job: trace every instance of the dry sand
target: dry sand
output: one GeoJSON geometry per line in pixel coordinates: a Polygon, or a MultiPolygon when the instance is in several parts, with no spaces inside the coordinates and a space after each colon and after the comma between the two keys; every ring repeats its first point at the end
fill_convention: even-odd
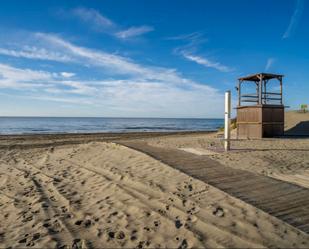
{"type": "MultiPolygon", "coordinates": [[[[29,247],[36,248],[59,247],[91,248],[114,247],[146,247],[150,248],[159,247],[179,248],[194,247],[242,247],[246,248],[275,247],[298,247],[309,248],[309,236],[265,213],[206,184],[190,177],[141,153],[113,143],[94,142],[77,145],[23,149],[19,148],[9,148],[0,150],[1,155],[0,168],[0,247],[29,247]]],[[[179,142],[184,137],[156,140],[185,145],[189,141],[179,142]]],[[[196,144],[204,144],[204,138],[190,138],[196,144]]],[[[308,140],[303,146],[306,148],[308,140]]]]}

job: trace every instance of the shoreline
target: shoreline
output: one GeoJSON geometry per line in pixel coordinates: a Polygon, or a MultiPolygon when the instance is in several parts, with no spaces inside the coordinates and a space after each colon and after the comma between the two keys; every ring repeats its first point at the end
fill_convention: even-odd
{"type": "Polygon", "coordinates": [[[25,149],[30,148],[42,148],[50,146],[57,146],[79,144],[91,142],[113,142],[123,140],[146,139],[177,136],[203,135],[216,134],[216,132],[206,131],[190,131],[186,132],[139,132],[117,133],[72,133],[50,134],[35,134],[13,135],[0,135],[0,149],[15,148],[21,148],[25,149]]]}
{"type": "Polygon", "coordinates": [[[187,131],[136,131],[130,132],[126,131],[112,132],[75,132],[71,132],[49,133],[33,133],[11,134],[1,134],[0,132],[0,139],[3,137],[13,137],[11,138],[20,137],[30,137],[47,136],[45,137],[52,136],[72,136],[103,135],[131,135],[133,136],[138,134],[159,135],[163,135],[165,134],[170,135],[177,134],[175,135],[190,134],[201,134],[214,133],[219,131],[217,130],[189,130],[187,131]]]}
{"type": "Polygon", "coordinates": [[[75,138],[96,138],[101,139],[108,138],[106,139],[116,138],[114,139],[123,138],[134,139],[161,136],[185,135],[197,135],[214,134],[218,131],[184,131],[162,132],[147,132],[141,131],[143,132],[107,132],[85,133],[54,133],[42,134],[38,133],[26,134],[0,134],[0,140],[15,139],[23,139],[27,138],[32,139],[52,139],[75,138]]]}

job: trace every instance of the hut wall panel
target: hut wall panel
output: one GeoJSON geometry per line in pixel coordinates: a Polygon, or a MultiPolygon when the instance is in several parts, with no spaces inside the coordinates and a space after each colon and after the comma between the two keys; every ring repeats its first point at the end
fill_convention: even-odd
{"type": "Polygon", "coordinates": [[[238,138],[242,138],[246,139],[247,138],[261,138],[261,126],[257,124],[239,124],[238,127],[238,138]]]}
{"type": "Polygon", "coordinates": [[[266,106],[260,105],[262,106],[243,106],[237,108],[237,132],[238,138],[257,138],[278,136],[283,135],[284,131],[284,106],[266,106]]]}
{"type": "Polygon", "coordinates": [[[263,122],[284,122],[284,108],[273,108],[263,107],[262,110],[262,118],[263,122]]]}
{"type": "Polygon", "coordinates": [[[255,108],[249,107],[251,108],[246,108],[238,109],[237,116],[237,121],[240,122],[261,122],[261,112],[260,108],[255,108]]]}

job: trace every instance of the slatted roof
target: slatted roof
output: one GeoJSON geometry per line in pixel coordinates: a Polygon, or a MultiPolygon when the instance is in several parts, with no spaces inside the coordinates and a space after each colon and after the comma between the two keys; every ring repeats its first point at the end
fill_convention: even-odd
{"type": "Polygon", "coordinates": [[[257,73],[259,74],[255,74],[239,78],[240,81],[252,81],[257,82],[255,81],[260,81],[260,77],[262,76],[262,79],[265,80],[275,79],[279,79],[285,76],[283,75],[276,74],[264,73],[257,73]]]}

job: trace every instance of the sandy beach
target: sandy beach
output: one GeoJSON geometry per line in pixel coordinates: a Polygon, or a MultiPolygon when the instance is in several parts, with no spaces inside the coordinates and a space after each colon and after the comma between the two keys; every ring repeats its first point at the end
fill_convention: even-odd
{"type": "MultiPolygon", "coordinates": [[[[231,247],[244,248],[278,247],[283,248],[308,248],[309,235],[260,210],[209,185],[180,172],[144,154],[109,141],[115,139],[114,135],[96,136],[95,140],[92,135],[67,136],[9,137],[2,137],[0,177],[1,205],[0,247],[65,248],[112,248],[119,247],[128,248],[137,247],[155,248],[159,247],[178,248],[198,247],[221,248],[231,247]]],[[[241,151],[226,154],[213,151],[220,151],[220,143],[215,134],[201,134],[149,135],[140,135],[139,139],[156,146],[168,146],[186,150],[192,153],[208,154],[212,158],[232,167],[239,167],[276,177],[286,176],[285,180],[306,186],[307,180],[302,184],[300,180],[290,179],[292,174],[302,175],[308,168],[308,157],[309,139],[287,139],[282,142],[270,140],[263,143],[257,141],[251,143],[252,151],[242,151],[241,146],[248,146],[245,141],[232,144],[241,151]],[[291,157],[288,153],[296,153],[290,149],[297,150],[297,156],[291,157]],[[274,161],[266,163],[272,155],[274,161]],[[284,161],[283,168],[278,165],[284,161]]],[[[124,135],[121,139],[129,139],[133,135],[124,135]]]]}
{"type": "Polygon", "coordinates": [[[94,249],[169,248],[173,249],[210,248],[300,248],[309,249],[309,49],[309,0],[278,1],[274,0],[235,0],[149,1],[115,0],[111,1],[89,0],[61,1],[12,0],[1,2],[0,15],[0,170],[0,249],[94,249]]]}

